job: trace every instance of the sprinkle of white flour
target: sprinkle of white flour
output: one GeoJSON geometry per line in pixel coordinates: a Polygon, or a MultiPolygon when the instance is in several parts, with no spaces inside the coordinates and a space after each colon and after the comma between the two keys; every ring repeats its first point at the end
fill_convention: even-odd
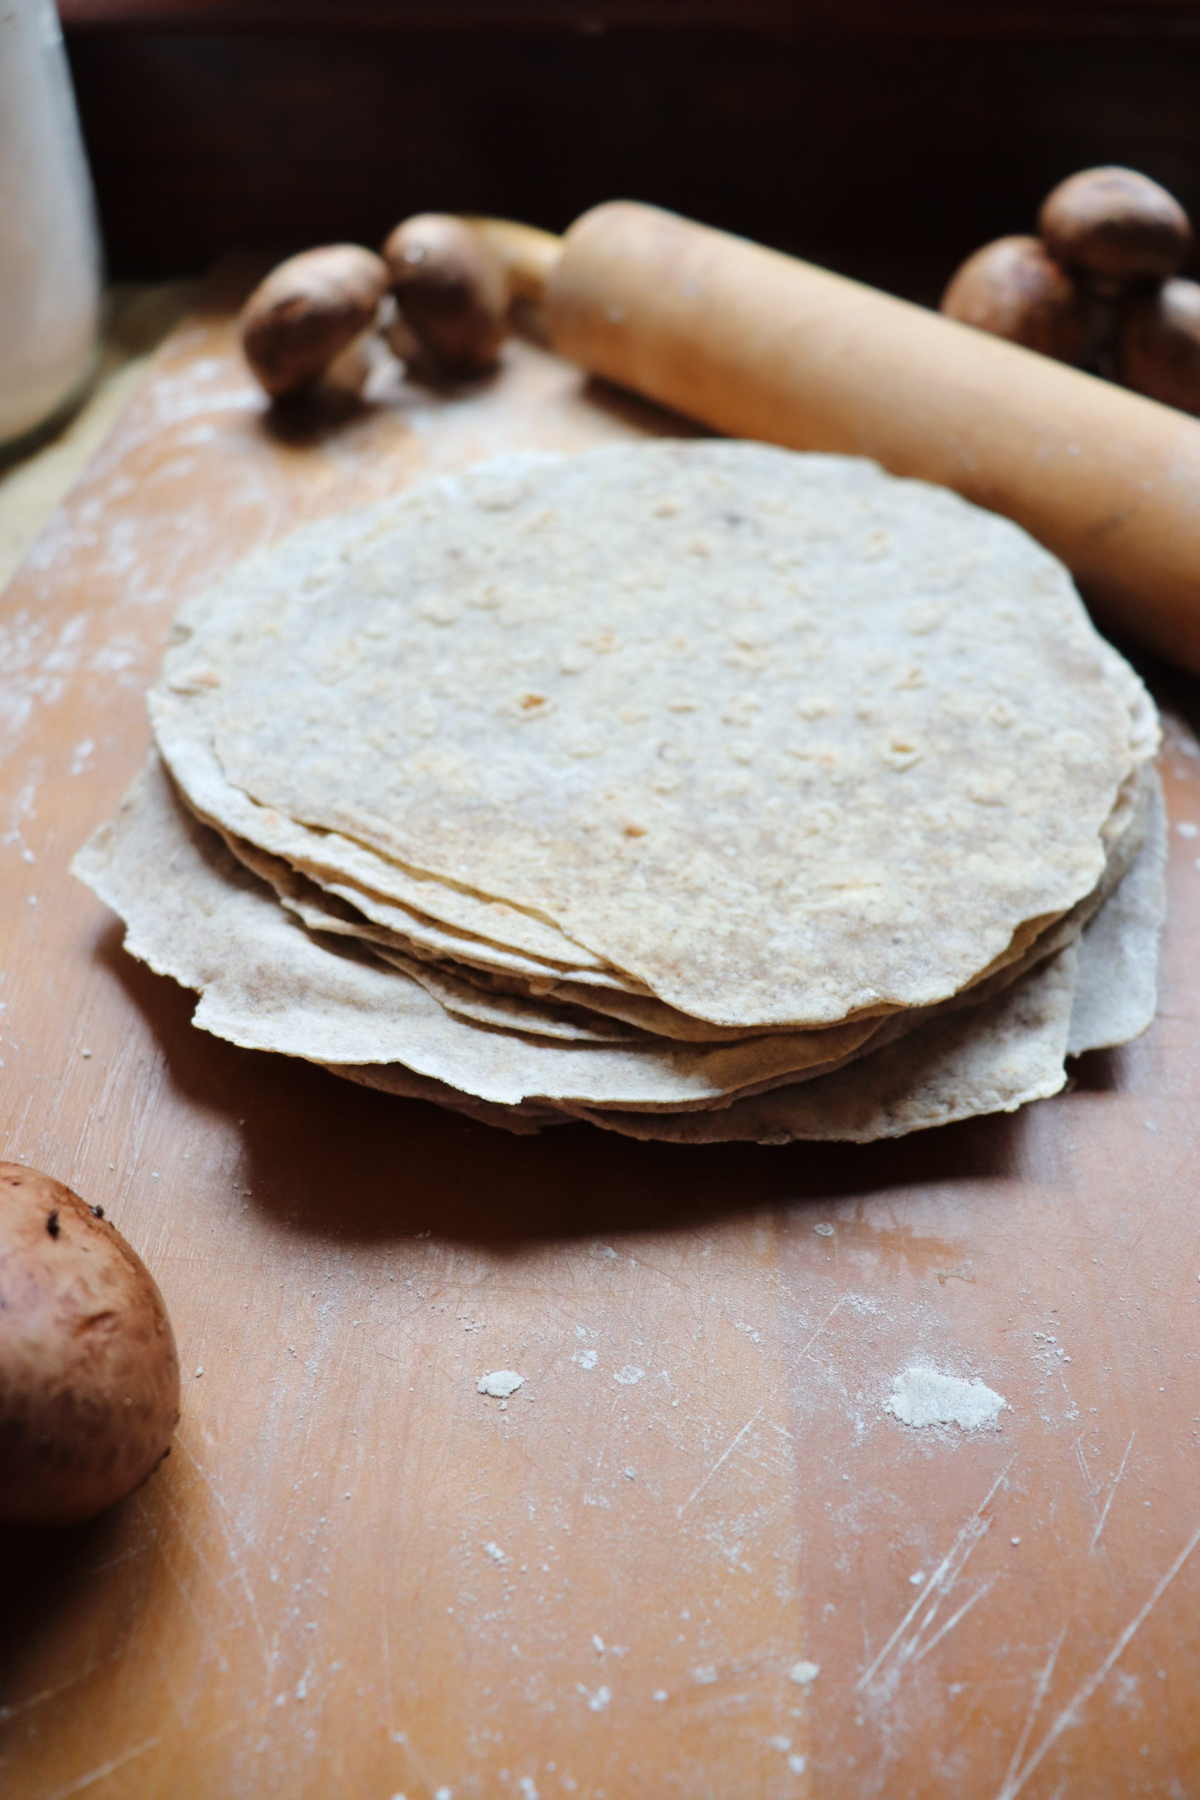
{"type": "Polygon", "coordinates": [[[904,1370],[894,1378],[885,1409],[901,1422],[914,1427],[953,1423],[965,1431],[997,1427],[999,1412],[1009,1404],[1002,1396],[977,1379],[965,1379],[917,1365],[904,1370]]]}
{"type": "Polygon", "coordinates": [[[820,1673],[820,1665],[806,1660],[801,1660],[792,1665],[788,1673],[791,1681],[802,1686],[806,1686],[812,1683],[820,1673]]]}
{"type": "Polygon", "coordinates": [[[524,1384],[524,1376],[511,1370],[496,1370],[482,1375],[477,1384],[477,1391],[492,1398],[507,1399],[524,1384]]]}

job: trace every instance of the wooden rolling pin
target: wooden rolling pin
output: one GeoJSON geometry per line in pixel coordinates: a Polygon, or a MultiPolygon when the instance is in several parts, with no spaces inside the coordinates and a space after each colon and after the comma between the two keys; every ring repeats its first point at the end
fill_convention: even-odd
{"type": "Polygon", "coordinates": [[[587,213],[560,239],[531,229],[478,220],[529,295],[544,287],[545,314],[553,347],[586,368],[727,433],[799,448],[868,455],[894,472],[939,482],[1019,522],[1072,568],[1102,618],[1193,671],[1200,671],[1200,421],[1010,344],[761,246],[642,204],[613,201],[587,213]]]}

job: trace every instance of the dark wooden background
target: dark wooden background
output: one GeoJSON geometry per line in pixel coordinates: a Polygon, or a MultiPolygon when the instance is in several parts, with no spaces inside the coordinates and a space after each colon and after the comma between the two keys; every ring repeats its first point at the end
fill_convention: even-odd
{"type": "Polygon", "coordinates": [[[601,0],[571,5],[549,0],[397,0],[391,5],[299,0],[61,0],[113,274],[140,277],[198,269],[234,248],[292,248],[340,237],[375,242],[406,212],[427,207],[505,212],[558,230],[595,200],[622,195],[657,201],[923,299],[934,299],[956,261],[988,236],[1029,228],[1041,194],[1067,171],[1099,161],[1122,161],[1154,175],[1200,211],[1200,4],[1176,0],[916,3],[874,0],[601,0]]]}

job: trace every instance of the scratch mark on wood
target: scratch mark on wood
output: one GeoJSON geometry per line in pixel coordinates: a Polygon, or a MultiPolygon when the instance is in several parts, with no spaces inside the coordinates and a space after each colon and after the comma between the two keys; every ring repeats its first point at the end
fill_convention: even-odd
{"type": "Polygon", "coordinates": [[[90,1573],[94,1576],[121,1565],[145,1553],[148,1547],[145,1543],[139,1543],[104,1561],[92,1565],[90,1573]]]}
{"type": "Polygon", "coordinates": [[[174,1443],[192,1465],[216,1504],[216,1511],[234,1575],[242,1592],[248,1613],[261,1649],[268,1681],[272,1675],[279,1656],[278,1646],[268,1645],[256,1598],[249,1580],[236,1540],[237,1536],[224,1499],[208,1473],[183,1439],[177,1438],[174,1443]]]}
{"type": "Polygon", "coordinates": [[[199,1636],[207,1652],[216,1660],[218,1668],[223,1672],[228,1672],[229,1662],[212,1628],[204,1607],[198,1603],[192,1588],[170,1557],[163,1557],[164,1571],[181,1596],[196,1625],[199,1636]]]}
{"type": "Polygon", "coordinates": [[[1014,1776],[1006,1779],[996,1800],[1014,1800],[1065,1730],[1077,1723],[1079,1714],[1089,1701],[1200,1544],[1200,1525],[1196,1526],[1190,1539],[1159,1580],[1146,1601],[1118,1636],[1097,1669],[1084,1681],[1049,1729],[1034,1752],[1014,1776]]]}
{"type": "Polygon", "coordinates": [[[389,1619],[386,1595],[380,1615],[382,1638],[384,1689],[384,1702],[389,1715],[393,1704],[394,1686],[389,1619]]]}
{"type": "Polygon", "coordinates": [[[1083,1476],[1088,1499],[1094,1510],[1095,1485],[1086,1461],[1082,1446],[1084,1433],[1080,1433],[1074,1444],[1075,1453],[1083,1476]]]}
{"type": "MultiPolygon", "coordinates": [[[[393,1729],[390,1734],[391,1742],[404,1750],[411,1764],[421,1781],[425,1783],[430,1792],[434,1792],[434,1780],[430,1773],[428,1764],[404,1729],[393,1729]]],[[[436,1791],[442,1792],[447,1790],[440,1788],[436,1791]]]]}
{"type": "Polygon", "coordinates": [[[856,1684],[858,1691],[864,1691],[872,1685],[888,1657],[896,1650],[895,1666],[885,1685],[890,1689],[917,1649],[923,1632],[930,1626],[942,1602],[951,1592],[976,1545],[990,1529],[991,1519],[984,1516],[987,1508],[1007,1478],[1016,1460],[1014,1455],[999,1473],[985,1496],[961,1527],[949,1551],[928,1579],[901,1620],[856,1684]],[[909,1639],[905,1640],[905,1632],[932,1596],[936,1596],[934,1602],[909,1639]]]}
{"type": "Polygon", "coordinates": [[[765,1409],[765,1402],[753,1416],[745,1422],[708,1471],[677,1510],[677,1517],[682,1517],[683,1514],[733,1453],[743,1439],[761,1417],[765,1409]]]}
{"type": "Polygon", "coordinates": [[[995,1585],[995,1577],[981,1586],[938,1630],[915,1654],[913,1658],[914,1664],[922,1661],[937,1645],[995,1585]]]}
{"type": "Polygon", "coordinates": [[[93,1662],[63,1682],[42,1690],[23,1700],[0,1706],[0,1724],[4,1724],[34,1709],[74,1687],[93,1673],[99,1664],[93,1662]]]}
{"type": "Polygon", "coordinates": [[[1110,1487],[1096,1525],[1089,1547],[1089,1554],[1095,1550],[1103,1530],[1117,1489],[1123,1477],[1128,1459],[1136,1434],[1134,1429],[1130,1434],[1116,1474],[1110,1487]]]}
{"type": "Polygon", "coordinates": [[[1005,1793],[1019,1766],[1050,1684],[1057,1661],[1067,1634],[1068,1627],[1064,1626],[1053,1646],[1046,1662],[1036,1678],[1033,1694],[1017,1741],[1004,1776],[1001,1793],[1005,1793]]]}
{"type": "Polygon", "coordinates": [[[872,1639],[866,1615],[866,1599],[861,1587],[858,1596],[861,1633],[862,1631],[864,1659],[869,1660],[872,1655],[872,1639]]]}
{"type": "Polygon", "coordinates": [[[114,1773],[153,1748],[162,1740],[157,1736],[137,1744],[121,1755],[102,1764],[76,1780],[53,1791],[46,1800],[66,1800],[114,1773]]]}
{"type": "Polygon", "coordinates": [[[845,1302],[846,1296],[842,1294],[803,1346],[799,1354],[802,1356],[807,1354],[816,1340],[826,1328],[836,1313],[845,1302]]]}
{"type": "MultiPolygon", "coordinates": [[[[167,1541],[162,1558],[162,1567],[167,1577],[174,1585],[192,1616],[206,1652],[215,1658],[222,1672],[227,1672],[229,1664],[213,1628],[210,1612],[198,1604],[190,1584],[176,1565],[175,1554],[167,1541]]],[[[167,1511],[176,1526],[176,1541],[181,1544],[186,1540],[186,1532],[179,1508],[167,1497],[164,1502],[167,1511]]],[[[203,1569],[210,1572],[213,1566],[204,1559],[196,1547],[195,1554],[203,1569]]]]}

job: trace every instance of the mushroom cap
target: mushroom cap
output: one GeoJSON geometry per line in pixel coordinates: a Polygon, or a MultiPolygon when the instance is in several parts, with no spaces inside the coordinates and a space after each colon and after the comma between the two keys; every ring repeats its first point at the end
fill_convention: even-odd
{"type": "Polygon", "coordinates": [[[258,381],[273,399],[296,392],[316,381],[343,350],[372,323],[388,284],[387,265],[373,252],[354,244],[337,244],[300,253],[275,267],[250,295],[243,308],[240,321],[243,352],[258,381]]]}
{"type": "Polygon", "coordinates": [[[1089,345],[1091,311],[1090,302],[1071,275],[1053,261],[1037,238],[1019,235],[1001,238],[982,247],[963,263],[946,288],[939,306],[944,315],[1063,361],[1077,363],[1085,359],[1089,345]]]}
{"type": "Polygon", "coordinates": [[[389,269],[393,292],[402,320],[433,364],[455,373],[481,373],[494,366],[507,329],[508,283],[498,258],[466,222],[453,216],[427,213],[407,218],[392,231],[382,249],[389,269]]]}
{"type": "Polygon", "coordinates": [[[1056,186],[1046,198],[1039,213],[1038,228],[1049,253],[1064,266],[1083,270],[1093,276],[1119,283],[1163,278],[1176,272],[1189,257],[1193,240],[1191,225],[1181,204],[1164,188],[1144,174],[1118,166],[1102,166],[1077,172],[1056,186]]]}
{"type": "Polygon", "coordinates": [[[57,1524],[87,1519],[127,1495],[147,1477],[165,1455],[179,1412],[179,1368],[171,1327],[159,1290],[138,1255],[109,1221],[54,1178],[11,1161],[0,1163],[0,1523],[57,1524]]]}

